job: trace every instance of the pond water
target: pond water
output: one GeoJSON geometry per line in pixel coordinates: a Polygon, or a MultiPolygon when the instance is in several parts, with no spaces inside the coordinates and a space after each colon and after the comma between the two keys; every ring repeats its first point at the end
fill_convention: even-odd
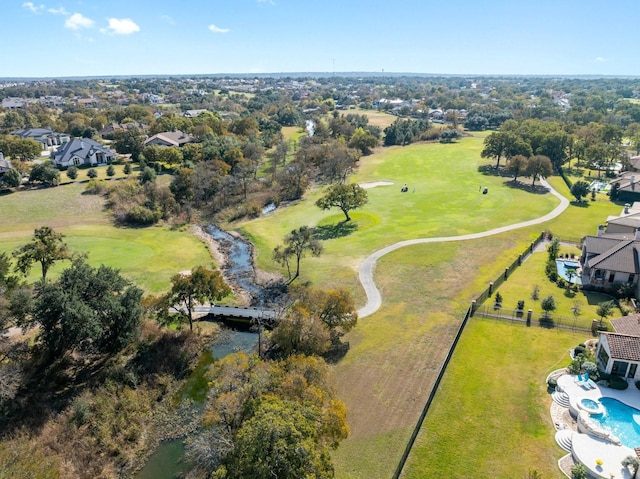
{"type": "Polygon", "coordinates": [[[158,447],[151,457],[150,456],[144,468],[137,473],[136,479],[170,479],[181,478],[188,471],[187,466],[182,460],[185,452],[184,444],[182,440],[163,441],[158,447]]]}
{"type": "MultiPolygon", "coordinates": [[[[197,366],[183,388],[181,396],[183,400],[188,399],[203,408],[206,397],[207,389],[206,373],[213,362],[230,354],[241,351],[249,353],[256,349],[258,341],[258,334],[239,327],[224,327],[218,339],[200,358],[197,366]]],[[[260,300],[263,290],[256,283],[251,244],[222,230],[214,225],[209,225],[205,229],[210,236],[221,245],[227,259],[224,273],[226,278],[235,282],[244,290],[250,294],[255,301],[260,300]]],[[[182,477],[188,468],[183,462],[184,452],[184,438],[162,442],[158,448],[135,477],[139,479],[172,479],[182,477]]]]}
{"type": "MultiPolygon", "coordinates": [[[[224,328],[218,340],[202,355],[196,368],[186,383],[182,391],[182,397],[203,405],[206,398],[207,386],[206,373],[214,360],[221,359],[230,354],[241,351],[249,353],[255,350],[258,340],[258,334],[245,330],[224,328]]],[[[183,459],[185,451],[184,438],[162,442],[154,453],[150,456],[145,465],[136,475],[136,479],[173,479],[183,477],[188,468],[183,459]]]]}

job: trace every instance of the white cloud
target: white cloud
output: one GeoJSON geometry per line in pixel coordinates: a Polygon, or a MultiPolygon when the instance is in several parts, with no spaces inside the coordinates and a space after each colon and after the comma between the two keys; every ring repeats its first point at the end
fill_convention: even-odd
{"type": "Polygon", "coordinates": [[[257,0],[259,4],[260,3],[268,3],[272,5],[275,5],[275,1],[273,0],[257,0]]]}
{"type": "Polygon", "coordinates": [[[595,58],[595,61],[598,62],[606,62],[607,60],[607,59],[601,56],[599,56],[595,58]]]}
{"type": "Polygon", "coordinates": [[[37,14],[41,13],[45,10],[45,6],[41,4],[39,5],[35,5],[34,3],[30,2],[25,2],[21,7],[26,8],[32,12],[32,13],[37,14]]]}
{"type": "Polygon", "coordinates": [[[65,27],[74,30],[78,30],[82,28],[91,28],[95,22],[79,13],[74,13],[66,19],[65,23],[65,27]]]}
{"type": "Polygon", "coordinates": [[[51,8],[47,9],[48,12],[52,14],[63,15],[69,15],[69,13],[63,8],[65,7],[61,7],[57,8],[51,8]]]}
{"type": "Polygon", "coordinates": [[[213,24],[212,24],[207,28],[211,31],[215,33],[226,33],[230,31],[230,29],[226,28],[221,28],[213,24]]]}
{"type": "Polygon", "coordinates": [[[104,33],[108,33],[122,35],[128,35],[140,31],[140,27],[134,22],[128,18],[121,19],[113,18],[108,18],[108,29],[100,29],[104,33]]]}

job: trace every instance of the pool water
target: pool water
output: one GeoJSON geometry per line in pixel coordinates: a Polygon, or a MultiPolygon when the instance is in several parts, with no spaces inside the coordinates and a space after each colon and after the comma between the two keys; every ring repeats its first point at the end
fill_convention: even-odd
{"type": "Polygon", "coordinates": [[[587,411],[592,412],[597,412],[600,408],[598,403],[594,400],[587,398],[583,398],[580,402],[581,402],[581,404],[587,411]]]}
{"type": "Polygon", "coordinates": [[[640,447],[640,411],[625,404],[615,399],[607,397],[603,397],[598,400],[605,408],[605,413],[591,416],[593,420],[598,422],[603,428],[618,437],[624,445],[631,448],[640,447]]]}
{"type": "Polygon", "coordinates": [[[580,274],[578,273],[578,269],[580,265],[578,261],[574,260],[556,259],[557,272],[559,276],[568,282],[579,285],[582,284],[580,274]]]}

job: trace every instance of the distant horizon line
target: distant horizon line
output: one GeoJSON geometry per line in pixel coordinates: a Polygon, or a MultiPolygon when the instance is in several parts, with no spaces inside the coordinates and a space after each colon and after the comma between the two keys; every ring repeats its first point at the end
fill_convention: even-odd
{"type": "Polygon", "coordinates": [[[120,74],[76,75],[58,76],[54,75],[42,76],[14,76],[0,77],[0,82],[15,81],[69,80],[98,79],[154,78],[210,78],[214,77],[221,78],[279,78],[286,77],[301,78],[316,77],[320,78],[331,77],[355,77],[359,76],[374,77],[458,77],[479,78],[535,78],[598,79],[603,78],[640,79],[640,75],[603,74],[496,74],[458,73],[436,73],[355,71],[332,72],[320,71],[312,72],[298,71],[293,72],[247,73],[185,73],[173,74],[169,73],[143,74],[120,74]]]}

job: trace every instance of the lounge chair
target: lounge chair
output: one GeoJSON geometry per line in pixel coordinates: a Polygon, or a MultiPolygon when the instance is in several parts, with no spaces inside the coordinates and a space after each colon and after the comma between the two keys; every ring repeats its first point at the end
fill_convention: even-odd
{"type": "Polygon", "coordinates": [[[579,384],[583,382],[583,376],[580,374],[578,374],[574,380],[575,382],[579,384]]]}
{"type": "Polygon", "coordinates": [[[587,389],[595,389],[596,387],[596,383],[592,380],[589,378],[589,374],[587,372],[583,377],[583,381],[587,389]]]}

